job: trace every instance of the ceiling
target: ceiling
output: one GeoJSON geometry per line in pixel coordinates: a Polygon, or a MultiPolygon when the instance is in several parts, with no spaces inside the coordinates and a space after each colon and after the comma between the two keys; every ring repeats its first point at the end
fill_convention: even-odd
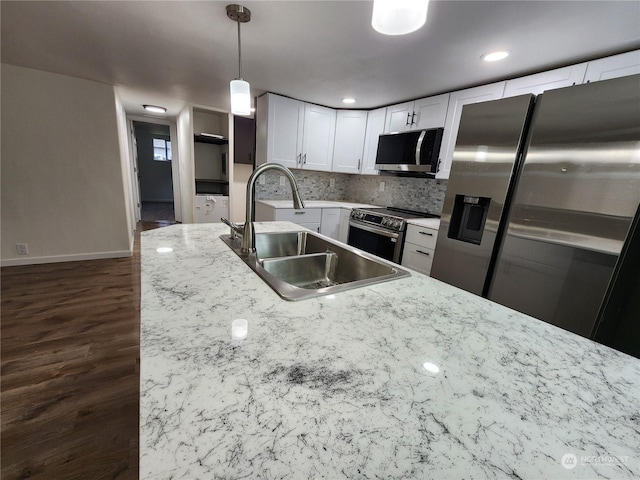
{"type": "MultiPolygon", "coordinates": [[[[413,34],[395,37],[380,35],[370,26],[372,1],[249,1],[242,4],[253,12],[251,22],[242,25],[243,77],[250,82],[253,96],[269,91],[332,107],[345,108],[340,99],[350,95],[358,100],[352,108],[367,109],[518,76],[640,48],[640,1],[431,1],[426,26],[413,34]],[[512,56],[498,63],[481,62],[481,54],[498,49],[509,49],[512,56]]],[[[226,17],[226,2],[212,1],[191,2],[183,1],[60,1],[32,2],[1,1],[1,62],[117,85],[128,113],[140,113],[143,102],[168,106],[168,116],[175,116],[186,102],[228,110],[228,81],[237,76],[237,25],[226,17]]]]}

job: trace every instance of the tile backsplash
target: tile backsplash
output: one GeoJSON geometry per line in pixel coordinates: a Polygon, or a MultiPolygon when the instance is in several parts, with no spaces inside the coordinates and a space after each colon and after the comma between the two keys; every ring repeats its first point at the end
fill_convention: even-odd
{"type": "MultiPolygon", "coordinates": [[[[443,180],[425,178],[367,175],[355,175],[335,173],[298,170],[292,170],[296,178],[301,195],[304,200],[323,200],[346,201],[404,208],[436,214],[441,214],[447,182],[443,180]],[[381,182],[384,182],[384,191],[380,191],[381,182]]],[[[280,186],[280,172],[271,171],[264,174],[265,184],[256,183],[256,198],[264,200],[274,200],[291,199],[289,184],[285,179],[285,186],[280,186]]]]}

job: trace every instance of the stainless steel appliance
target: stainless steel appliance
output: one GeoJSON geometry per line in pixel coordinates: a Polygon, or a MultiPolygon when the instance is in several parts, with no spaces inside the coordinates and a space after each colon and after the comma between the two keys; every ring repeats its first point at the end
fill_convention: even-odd
{"type": "Polygon", "coordinates": [[[348,244],[396,263],[400,263],[406,228],[406,220],[418,218],[433,218],[438,216],[433,214],[390,207],[384,208],[353,209],[350,216],[348,240],[348,244]]]}
{"type": "Polygon", "coordinates": [[[584,336],[592,336],[597,315],[640,198],[640,75],[626,77],[549,91],[537,97],[527,95],[465,106],[463,110],[431,273],[436,278],[584,336]]]}
{"type": "Polygon", "coordinates": [[[435,128],[387,134],[383,134],[379,137],[375,168],[382,171],[398,173],[406,173],[410,172],[435,175],[438,167],[438,160],[444,128],[435,128]]]}

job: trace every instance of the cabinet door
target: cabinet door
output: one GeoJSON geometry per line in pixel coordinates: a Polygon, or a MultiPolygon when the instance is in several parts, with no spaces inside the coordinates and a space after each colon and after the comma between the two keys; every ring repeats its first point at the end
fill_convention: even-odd
{"type": "Polygon", "coordinates": [[[253,164],[254,160],[255,134],[255,120],[251,118],[239,116],[233,116],[234,126],[233,138],[234,150],[233,163],[253,164]]]}
{"type": "Polygon", "coordinates": [[[302,152],[302,168],[313,170],[327,171],[331,171],[334,145],[336,118],[336,111],[330,108],[309,104],[305,104],[302,152]]]}
{"type": "Polygon", "coordinates": [[[340,208],[322,208],[322,216],[321,220],[320,233],[329,237],[337,240],[339,235],[340,221],[340,208]]]}
{"type": "Polygon", "coordinates": [[[386,123],[384,131],[386,133],[406,131],[411,129],[411,123],[414,101],[386,107],[386,123]]]}
{"type": "Polygon", "coordinates": [[[443,139],[440,154],[439,167],[435,178],[441,178],[448,179],[460,121],[462,109],[464,105],[498,99],[502,97],[506,82],[499,82],[493,84],[485,85],[451,93],[447,113],[443,139]]]}
{"type": "Polygon", "coordinates": [[[426,275],[430,275],[431,267],[433,259],[434,250],[425,248],[411,243],[405,243],[401,265],[410,268],[426,275]]]}
{"type": "Polygon", "coordinates": [[[413,110],[414,115],[412,119],[413,121],[412,129],[424,129],[444,127],[450,94],[445,94],[421,99],[414,101],[413,110]]]}
{"type": "Polygon", "coordinates": [[[321,222],[315,222],[313,223],[299,223],[298,225],[318,233],[320,233],[321,222]]]}
{"type": "Polygon", "coordinates": [[[279,163],[289,168],[300,168],[300,160],[302,151],[303,123],[305,111],[303,102],[267,93],[268,100],[267,158],[267,163],[279,163]]]}
{"type": "Polygon", "coordinates": [[[340,208],[340,222],[338,236],[338,240],[346,244],[348,240],[349,224],[351,209],[347,208],[340,208]]]}
{"type": "Polygon", "coordinates": [[[587,67],[587,62],[579,64],[557,69],[507,81],[503,98],[526,94],[531,94],[538,95],[548,90],[582,84],[587,67]]]}
{"type": "Polygon", "coordinates": [[[322,216],[321,208],[306,208],[302,209],[286,208],[277,208],[275,211],[275,218],[272,220],[279,221],[288,221],[302,225],[312,223],[316,223],[320,224],[322,216]]]}
{"type": "Polygon", "coordinates": [[[375,163],[377,152],[379,136],[380,134],[384,133],[386,113],[387,109],[385,108],[379,108],[381,109],[373,110],[368,112],[363,157],[363,163],[361,169],[361,174],[378,174],[378,172],[375,168],[375,163]]]}
{"type": "Polygon", "coordinates": [[[341,110],[337,112],[335,142],[333,157],[333,171],[345,173],[359,173],[361,168],[367,122],[367,111],[341,110]]]}
{"type": "Polygon", "coordinates": [[[586,73],[584,80],[585,83],[588,82],[598,81],[621,77],[640,73],[640,50],[633,51],[588,62],[586,73]]]}

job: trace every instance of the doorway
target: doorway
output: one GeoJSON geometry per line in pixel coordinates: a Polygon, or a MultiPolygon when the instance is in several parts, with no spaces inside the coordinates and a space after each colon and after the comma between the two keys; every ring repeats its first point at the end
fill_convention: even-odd
{"type": "Polygon", "coordinates": [[[133,121],[137,162],[137,178],[139,187],[141,208],[140,216],[142,222],[148,222],[172,224],[176,222],[173,185],[172,167],[173,153],[169,126],[160,124],[137,121],[133,121]]]}

